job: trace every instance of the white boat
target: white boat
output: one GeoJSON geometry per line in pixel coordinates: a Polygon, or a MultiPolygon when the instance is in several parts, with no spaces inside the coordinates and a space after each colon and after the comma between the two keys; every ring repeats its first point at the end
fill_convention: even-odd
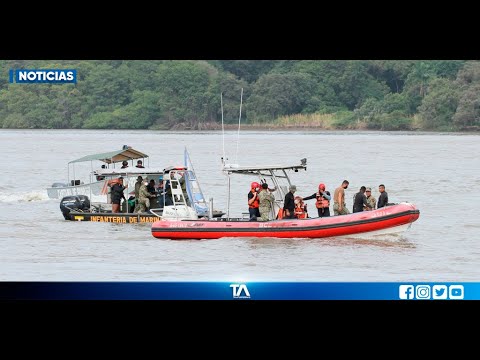
{"type": "Polygon", "coordinates": [[[141,159],[143,163],[150,157],[146,154],[130,147],[125,144],[121,150],[89,155],[73,160],[68,163],[67,176],[67,183],[55,182],[47,190],[48,197],[54,199],[61,199],[66,196],[83,195],[88,197],[92,203],[108,203],[107,194],[105,190],[106,181],[115,179],[121,176],[124,178],[124,185],[128,185],[127,192],[133,189],[139,175],[157,181],[163,173],[163,168],[152,168],[148,167],[142,168],[137,168],[134,161],[141,159]],[[78,168],[76,172],[75,164],[90,162],[90,168],[88,179],[84,180],[77,178],[78,168]],[[121,165],[126,160],[130,165],[122,170],[121,165]]]}
{"type": "Polygon", "coordinates": [[[63,186],[53,186],[48,189],[50,198],[61,198],[60,207],[65,220],[128,223],[153,222],[161,216],[167,218],[192,218],[196,219],[208,216],[221,217],[225,212],[210,209],[201,190],[192,165],[187,149],[184,150],[184,158],[185,166],[160,168],[138,168],[134,166],[125,168],[114,167],[118,163],[122,163],[127,157],[130,161],[148,158],[146,154],[125,146],[122,150],[114,152],[89,155],[73,161],[68,165],[88,161],[92,162],[97,161],[103,162],[108,165],[103,168],[92,170],[87,183],[83,183],[79,180],[73,179],[70,183],[63,186]],[[163,189],[171,188],[167,193],[157,188],[155,192],[157,196],[150,200],[150,210],[146,213],[134,213],[134,188],[139,175],[144,179],[155,180],[156,185],[163,183],[163,189]],[[110,185],[120,177],[123,177],[123,184],[128,186],[124,193],[131,204],[124,202],[120,213],[112,213],[110,193],[110,185]],[[180,171],[185,176],[180,180],[175,174],[180,171]],[[181,180],[185,185],[181,187],[181,180]]]}

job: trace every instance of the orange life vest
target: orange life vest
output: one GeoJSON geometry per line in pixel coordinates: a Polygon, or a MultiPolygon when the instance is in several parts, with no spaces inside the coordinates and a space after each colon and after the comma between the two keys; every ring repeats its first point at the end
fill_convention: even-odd
{"type": "Polygon", "coordinates": [[[317,192],[316,197],[317,198],[316,205],[317,208],[327,208],[331,205],[330,204],[329,200],[325,199],[319,192],[317,192]]]}
{"type": "Polygon", "coordinates": [[[294,213],[296,218],[301,219],[307,218],[308,214],[307,213],[306,204],[299,203],[301,204],[296,204],[295,207],[294,213]]]}
{"type": "MultiPolygon", "coordinates": [[[[257,197],[256,195],[254,202],[253,200],[252,204],[249,204],[249,208],[259,208],[259,201],[258,194],[257,192],[257,197]]],[[[252,199],[247,199],[250,200],[252,199]]]]}

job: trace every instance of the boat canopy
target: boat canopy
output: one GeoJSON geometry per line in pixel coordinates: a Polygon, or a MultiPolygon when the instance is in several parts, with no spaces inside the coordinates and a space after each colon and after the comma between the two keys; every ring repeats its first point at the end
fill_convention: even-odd
{"type": "Polygon", "coordinates": [[[269,166],[239,166],[235,164],[225,164],[223,167],[223,171],[229,174],[237,174],[252,175],[263,174],[264,171],[271,172],[269,171],[288,170],[292,170],[296,172],[300,169],[306,169],[306,164],[307,162],[305,158],[301,160],[301,165],[283,166],[277,166],[273,165],[269,166]]]}
{"type": "Polygon", "coordinates": [[[69,164],[73,163],[89,161],[96,160],[102,161],[109,164],[121,162],[125,160],[129,160],[142,158],[146,158],[149,156],[141,152],[130,147],[120,150],[110,152],[88,155],[78,159],[69,162],[69,164]]]}

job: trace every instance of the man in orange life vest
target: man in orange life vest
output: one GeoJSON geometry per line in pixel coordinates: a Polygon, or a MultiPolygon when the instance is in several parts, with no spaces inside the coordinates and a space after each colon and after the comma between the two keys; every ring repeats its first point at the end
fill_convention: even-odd
{"type": "Polygon", "coordinates": [[[325,184],[321,183],[320,185],[319,183],[319,188],[318,192],[315,193],[310,196],[303,198],[304,201],[316,198],[316,205],[318,212],[318,217],[325,217],[330,216],[330,212],[329,209],[331,197],[330,192],[326,190],[325,184]]]}
{"type": "Polygon", "coordinates": [[[259,218],[260,216],[259,205],[259,197],[258,197],[260,190],[260,184],[256,182],[252,182],[251,185],[251,189],[249,193],[248,194],[248,203],[249,209],[250,221],[256,221],[258,216],[259,218]]]}

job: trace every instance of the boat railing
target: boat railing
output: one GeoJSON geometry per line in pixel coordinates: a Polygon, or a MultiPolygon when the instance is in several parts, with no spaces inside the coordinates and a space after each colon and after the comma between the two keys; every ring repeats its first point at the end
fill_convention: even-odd
{"type": "Polygon", "coordinates": [[[158,217],[159,218],[161,218],[161,215],[163,211],[163,208],[152,208],[154,209],[149,209],[149,212],[154,215],[158,217]]]}

